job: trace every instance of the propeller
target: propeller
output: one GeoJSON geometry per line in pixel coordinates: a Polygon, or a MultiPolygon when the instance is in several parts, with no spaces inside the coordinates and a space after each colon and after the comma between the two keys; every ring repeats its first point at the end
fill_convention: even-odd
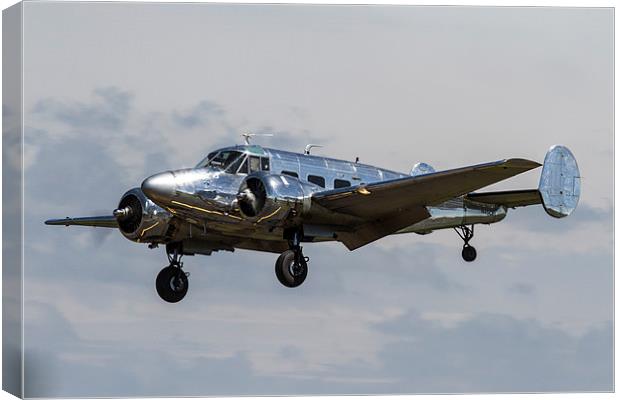
{"type": "Polygon", "coordinates": [[[119,227],[125,232],[131,233],[137,230],[141,222],[142,216],[142,206],[139,199],[135,195],[131,194],[122,198],[118,208],[113,211],[113,214],[116,218],[119,224],[119,227]]]}

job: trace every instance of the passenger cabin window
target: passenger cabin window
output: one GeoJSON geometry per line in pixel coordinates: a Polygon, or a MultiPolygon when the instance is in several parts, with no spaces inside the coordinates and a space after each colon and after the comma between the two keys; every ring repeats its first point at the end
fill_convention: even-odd
{"type": "Polygon", "coordinates": [[[269,158],[265,157],[262,157],[261,160],[261,167],[262,171],[269,171],[270,169],[270,167],[269,158]]]}
{"type": "Polygon", "coordinates": [[[292,176],[293,177],[298,178],[298,174],[296,172],[288,171],[282,171],[281,174],[284,175],[292,176]]]}
{"type": "Polygon", "coordinates": [[[308,175],[308,181],[324,188],[325,186],[325,180],[323,177],[314,175],[308,175]]]}
{"type": "Polygon", "coordinates": [[[249,159],[249,163],[250,173],[257,172],[261,170],[261,165],[260,158],[255,156],[250,156],[249,159]]]}
{"type": "Polygon", "coordinates": [[[351,185],[352,184],[348,181],[347,180],[335,179],[334,182],[334,187],[335,189],[339,188],[350,187],[351,185]]]}

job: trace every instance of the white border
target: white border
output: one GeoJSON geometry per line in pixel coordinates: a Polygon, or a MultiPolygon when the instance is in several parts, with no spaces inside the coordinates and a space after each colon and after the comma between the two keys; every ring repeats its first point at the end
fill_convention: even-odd
{"type": "MultiPolygon", "coordinates": [[[[483,6],[514,6],[521,7],[525,6],[586,7],[616,7],[619,1],[605,1],[595,0],[591,1],[547,0],[534,1],[516,0],[507,1],[477,0],[472,1],[454,0],[439,1],[435,0],[418,1],[410,0],[374,0],[370,1],[350,0],[320,0],[306,1],[294,0],[284,1],[244,0],[243,3],[286,3],[305,4],[309,3],[318,4],[363,4],[398,5],[483,6]]],[[[529,399],[562,400],[569,399],[607,399],[616,397],[615,394],[599,393],[562,393],[560,394],[492,394],[452,395],[399,395],[398,399],[409,400],[426,399],[441,400],[454,399],[457,395],[460,399],[467,400],[480,398],[507,399],[515,399],[525,397],[529,399]]],[[[616,346],[618,335],[615,325],[619,312],[615,306],[615,291],[618,281],[614,271],[614,385],[618,380],[618,372],[615,366],[616,354],[616,346]]],[[[614,238],[617,237],[618,217],[615,208],[619,194],[619,189],[615,183],[615,179],[618,175],[618,168],[614,156],[614,238]]],[[[312,400],[330,400],[344,398],[351,400],[366,400],[369,396],[311,396],[312,400]]],[[[615,45],[614,47],[614,155],[618,153],[618,145],[615,140],[615,116],[617,112],[615,100],[617,85],[615,79],[615,73],[617,69],[615,62],[615,45]]],[[[283,397],[227,397],[222,399],[266,400],[279,399],[283,397]]],[[[17,3],[17,0],[0,0],[0,6],[3,10],[17,3]]],[[[0,400],[13,399],[14,397],[5,392],[0,392],[0,400]]],[[[375,399],[392,399],[396,396],[370,396],[375,399]]],[[[188,1],[162,0],[151,0],[147,2],[186,2],[188,1]]],[[[614,264],[618,246],[617,241],[614,245],[614,264]]],[[[614,30],[614,45],[618,40],[618,33],[614,30]]],[[[217,3],[236,3],[235,1],[221,0],[217,3]]],[[[305,397],[296,396],[288,398],[300,399],[305,397]]],[[[175,400],[184,398],[159,398],[175,400]]],[[[0,20],[0,42],[2,37],[0,20]]],[[[0,174],[2,156],[0,152],[0,174]]],[[[0,81],[0,93],[3,86],[0,81]]],[[[0,186],[0,196],[3,191],[0,186]]],[[[81,1],[79,0],[65,0],[69,1],[81,1]]],[[[0,65],[2,57],[0,53],[0,65]]]]}

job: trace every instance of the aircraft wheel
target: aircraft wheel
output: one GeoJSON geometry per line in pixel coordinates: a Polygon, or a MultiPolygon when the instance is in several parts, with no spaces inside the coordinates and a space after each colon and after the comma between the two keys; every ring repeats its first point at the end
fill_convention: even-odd
{"type": "Polygon", "coordinates": [[[157,292],[162,299],[167,302],[172,303],[178,302],[184,298],[188,290],[188,279],[185,273],[178,267],[169,266],[162,269],[159,273],[156,279],[156,288],[157,292]]]}
{"type": "Polygon", "coordinates": [[[471,262],[475,260],[477,255],[477,253],[474,247],[467,244],[468,245],[464,245],[462,252],[462,258],[467,262],[471,262]]]}
{"type": "Polygon", "coordinates": [[[275,268],[276,275],[280,283],[287,287],[292,288],[297,287],[303,283],[307,276],[308,269],[306,260],[302,253],[299,258],[299,264],[295,264],[295,251],[291,250],[287,250],[282,253],[276,261],[275,268]]]}

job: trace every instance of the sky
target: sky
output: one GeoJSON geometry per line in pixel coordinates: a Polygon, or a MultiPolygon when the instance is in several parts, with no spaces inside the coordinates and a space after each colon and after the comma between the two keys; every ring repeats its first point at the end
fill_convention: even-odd
{"type": "MultiPolygon", "coordinates": [[[[25,396],[110,396],[611,391],[613,387],[613,190],[613,10],[607,9],[362,6],[155,4],[27,2],[24,6],[24,238],[25,396]],[[582,175],[582,202],[571,217],[556,221],[538,207],[511,210],[503,223],[478,227],[472,243],[479,252],[475,263],[465,263],[460,256],[462,243],[453,230],[385,238],[350,253],[341,243],[305,245],[310,270],[305,284],[294,290],[280,286],[274,275],[275,254],[242,251],[184,258],[186,270],[191,273],[189,294],[180,304],[166,304],[157,297],[153,279],[166,262],[165,251],[126,241],[118,231],[95,228],[61,228],[42,225],[47,218],[109,214],[124,192],[155,172],[192,166],[214,148],[241,142],[241,132],[274,133],[274,137],[255,138],[257,144],[300,152],[308,142],[325,145],[314,153],[363,162],[405,172],[418,162],[427,162],[439,170],[513,157],[542,161],[549,146],[563,143],[575,153],[582,175]]],[[[540,169],[492,186],[487,190],[536,188],[540,169]]],[[[6,105],[2,113],[9,117],[16,112],[6,105]]]]}

